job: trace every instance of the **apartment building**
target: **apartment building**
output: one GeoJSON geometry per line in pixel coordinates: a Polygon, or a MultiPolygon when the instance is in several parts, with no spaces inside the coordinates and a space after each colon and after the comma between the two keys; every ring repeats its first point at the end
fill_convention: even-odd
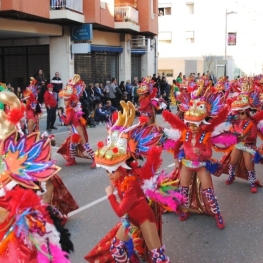
{"type": "Polygon", "coordinates": [[[118,81],[132,79],[136,76],[140,78],[149,74],[151,75],[157,71],[157,63],[156,36],[158,32],[158,0],[58,0],[0,0],[0,82],[10,83],[15,87],[19,86],[24,87],[29,84],[29,77],[35,75],[39,68],[43,70],[47,79],[51,79],[58,70],[64,83],[75,73],[80,74],[85,83],[104,82],[115,76],[118,81]]]}
{"type": "Polygon", "coordinates": [[[263,61],[262,49],[263,39],[260,33],[262,22],[263,2],[255,0],[248,1],[244,0],[183,0],[179,1],[167,0],[159,0],[159,19],[158,52],[158,72],[167,76],[170,83],[172,79],[176,78],[179,72],[188,75],[193,72],[201,74],[208,71],[212,71],[217,77],[228,75],[230,79],[234,78],[238,76],[258,74],[262,73],[263,61]]]}

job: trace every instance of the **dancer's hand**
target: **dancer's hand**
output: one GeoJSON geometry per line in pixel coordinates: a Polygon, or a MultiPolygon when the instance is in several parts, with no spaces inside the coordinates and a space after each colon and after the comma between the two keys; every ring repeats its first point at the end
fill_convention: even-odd
{"type": "Polygon", "coordinates": [[[113,194],[114,190],[113,186],[111,185],[110,185],[106,187],[105,190],[105,191],[108,196],[112,194],[113,194]]]}
{"type": "Polygon", "coordinates": [[[193,147],[193,152],[198,155],[201,153],[200,149],[196,147],[193,147]]]}

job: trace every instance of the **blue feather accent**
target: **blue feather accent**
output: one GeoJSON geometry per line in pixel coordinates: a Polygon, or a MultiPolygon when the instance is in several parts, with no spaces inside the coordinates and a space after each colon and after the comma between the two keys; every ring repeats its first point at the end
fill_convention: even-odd
{"type": "Polygon", "coordinates": [[[128,250],[128,255],[130,259],[135,252],[134,249],[133,240],[130,238],[129,240],[124,242],[125,243],[128,250]]]}
{"type": "Polygon", "coordinates": [[[261,161],[261,156],[259,152],[257,151],[256,151],[253,158],[254,163],[257,164],[261,161]]]}
{"type": "Polygon", "coordinates": [[[183,149],[181,150],[180,151],[177,156],[178,160],[181,160],[185,158],[185,153],[183,149]]]}
{"type": "Polygon", "coordinates": [[[44,141],[40,140],[42,141],[39,141],[33,145],[33,147],[27,152],[28,156],[27,162],[28,161],[33,161],[40,155],[41,151],[41,150],[43,146],[44,141]]]}
{"type": "Polygon", "coordinates": [[[206,161],[206,168],[211,174],[215,174],[220,166],[220,163],[213,162],[209,161],[206,161]]]}
{"type": "Polygon", "coordinates": [[[149,151],[149,147],[139,145],[138,148],[140,153],[141,152],[148,152],[149,151]]]}
{"type": "Polygon", "coordinates": [[[44,170],[53,165],[53,162],[37,163],[32,163],[26,162],[24,164],[29,166],[25,169],[26,171],[27,172],[39,172],[44,170]]]}
{"type": "Polygon", "coordinates": [[[16,147],[19,152],[22,153],[25,147],[26,139],[26,137],[25,137],[21,138],[21,139],[18,144],[17,147],[16,147]]]}

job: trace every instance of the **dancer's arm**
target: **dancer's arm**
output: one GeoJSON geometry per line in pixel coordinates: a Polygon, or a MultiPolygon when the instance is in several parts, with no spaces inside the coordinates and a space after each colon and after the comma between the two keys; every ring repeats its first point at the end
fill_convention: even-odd
{"type": "Polygon", "coordinates": [[[131,186],[131,187],[126,190],[122,199],[120,203],[117,201],[116,196],[111,192],[114,189],[110,186],[108,186],[106,189],[106,193],[108,194],[108,198],[110,202],[113,209],[117,215],[117,216],[121,217],[128,213],[130,209],[135,202],[137,198],[136,190],[131,186]],[[112,189],[109,189],[109,187],[111,187],[112,189]],[[111,190],[109,191],[107,191],[107,189],[111,190]]]}

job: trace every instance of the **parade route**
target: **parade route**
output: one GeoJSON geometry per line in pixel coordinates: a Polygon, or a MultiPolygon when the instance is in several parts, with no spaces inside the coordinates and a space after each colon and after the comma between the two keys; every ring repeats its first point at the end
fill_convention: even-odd
{"type": "MultiPolygon", "coordinates": [[[[163,214],[163,242],[167,249],[167,254],[173,263],[261,263],[263,260],[263,238],[262,234],[263,220],[263,208],[262,203],[263,189],[259,188],[257,194],[250,194],[248,182],[238,179],[231,185],[226,186],[225,181],[228,175],[223,175],[218,178],[213,176],[214,186],[219,203],[225,222],[225,229],[221,230],[217,228],[214,218],[203,215],[191,214],[188,220],[184,222],[179,221],[178,215],[171,213],[163,214]]],[[[60,175],[65,184],[76,200],[80,208],[70,214],[69,220],[66,226],[70,229],[75,247],[75,252],[69,257],[73,263],[85,263],[84,257],[98,242],[119,220],[114,213],[107,200],[104,189],[110,183],[103,168],[90,169],[91,161],[77,158],[77,166],[65,167],[63,157],[55,152],[67,136],[68,128],[63,126],[55,125],[59,128],[54,132],[57,144],[53,149],[53,158],[57,160],[57,165],[61,167],[60,175]]],[[[106,129],[105,125],[100,125],[95,128],[88,129],[90,143],[95,150],[97,142],[106,138],[106,129]]],[[[173,156],[168,153],[163,153],[163,163],[162,168],[168,172],[174,170],[173,156]]],[[[256,168],[259,180],[263,181],[262,167],[256,164],[256,168]]],[[[162,121],[162,115],[157,115],[157,123],[160,125],[168,125],[162,121]]],[[[42,133],[45,126],[45,119],[43,118],[40,125],[42,133]]],[[[219,157],[217,153],[213,157],[219,157]]]]}

